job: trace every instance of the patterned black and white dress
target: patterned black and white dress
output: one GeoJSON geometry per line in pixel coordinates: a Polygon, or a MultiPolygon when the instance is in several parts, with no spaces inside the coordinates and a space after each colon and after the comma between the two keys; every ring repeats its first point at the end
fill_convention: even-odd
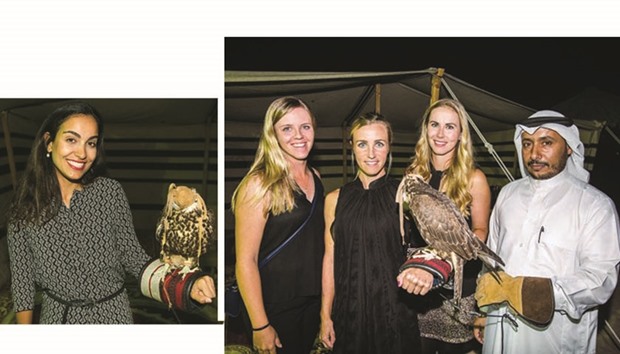
{"type": "MultiPolygon", "coordinates": [[[[61,206],[58,215],[42,226],[30,225],[20,229],[10,224],[8,230],[8,239],[14,303],[16,311],[34,310],[35,283],[48,291],[43,293],[40,323],[62,323],[65,306],[50,297],[49,293],[66,300],[94,301],[107,297],[123,288],[126,272],[138,278],[141,269],[150,259],[139,243],[134,228],[130,208],[125,194],[119,182],[99,176],[92,184],[84,186],[83,190],[74,192],[69,207],[61,206]]],[[[102,303],[86,307],[70,307],[67,313],[66,322],[76,324],[120,324],[133,322],[128,296],[124,290],[120,295],[102,303]]]]}

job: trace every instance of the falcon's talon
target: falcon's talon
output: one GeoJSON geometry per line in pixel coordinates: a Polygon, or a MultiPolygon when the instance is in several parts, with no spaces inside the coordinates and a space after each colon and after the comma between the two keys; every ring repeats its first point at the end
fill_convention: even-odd
{"type": "Polygon", "coordinates": [[[193,273],[199,270],[200,270],[200,268],[196,266],[197,267],[190,268],[190,267],[186,265],[177,273],[181,275],[182,275],[182,279],[184,279],[186,275],[193,273]]]}

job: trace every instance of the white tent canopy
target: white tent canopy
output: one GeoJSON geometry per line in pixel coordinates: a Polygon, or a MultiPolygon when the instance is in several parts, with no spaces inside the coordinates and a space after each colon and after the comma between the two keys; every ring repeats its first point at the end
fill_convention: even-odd
{"type": "Polygon", "coordinates": [[[353,118],[356,114],[375,110],[375,94],[380,95],[380,111],[389,119],[396,130],[413,132],[418,126],[423,113],[430,100],[433,76],[442,80],[439,96],[444,97],[456,96],[465,106],[473,119],[484,131],[495,131],[514,128],[514,124],[529,116],[534,110],[479,88],[456,78],[435,67],[420,71],[365,73],[268,72],[226,71],[225,109],[226,121],[262,121],[265,110],[269,103],[278,97],[286,95],[295,95],[309,103],[322,127],[339,126],[344,122],[353,118]],[[379,93],[376,84],[380,84],[379,93]]]}
{"type": "MultiPolygon", "coordinates": [[[[470,124],[477,142],[478,161],[495,185],[502,185],[511,180],[516,173],[512,140],[515,124],[527,118],[534,110],[463,81],[437,68],[429,68],[421,71],[388,72],[340,73],[326,72],[266,72],[226,71],[225,104],[226,138],[235,138],[234,144],[239,144],[239,131],[243,129],[246,140],[258,136],[258,128],[264,117],[264,113],[269,104],[278,97],[291,95],[299,97],[308,103],[317,118],[319,128],[324,132],[317,135],[317,141],[340,138],[342,153],[339,158],[345,161],[343,147],[345,143],[343,137],[349,124],[358,114],[370,111],[380,112],[390,121],[395,132],[404,135],[396,141],[396,151],[401,154],[400,168],[411,157],[423,114],[432,99],[451,97],[457,99],[464,105],[470,117],[470,124]],[[398,144],[408,146],[398,152],[398,144]]],[[[603,124],[599,122],[577,121],[586,144],[596,144],[603,124]]],[[[346,181],[347,170],[346,161],[340,171],[346,181]]],[[[241,161],[245,158],[231,155],[231,160],[241,161]]],[[[227,179],[238,174],[227,172],[227,179]]],[[[400,173],[398,161],[395,173],[400,173]]],[[[336,175],[332,168],[331,174],[336,175]]]]}

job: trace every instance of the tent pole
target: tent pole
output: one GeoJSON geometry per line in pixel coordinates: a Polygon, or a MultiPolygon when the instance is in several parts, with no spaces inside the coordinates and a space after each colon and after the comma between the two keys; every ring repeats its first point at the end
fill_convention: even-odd
{"type": "MultiPolygon", "coordinates": [[[[492,144],[488,142],[473,120],[466,110],[465,113],[471,129],[473,129],[481,140],[489,153],[494,159],[498,164],[500,168],[505,175],[509,181],[514,181],[514,178],[497,153],[494,148],[492,144]]],[[[459,100],[443,78],[441,81],[451,97],[456,100],[459,100]]]]}
{"type": "Polygon", "coordinates": [[[445,71],[445,69],[443,68],[438,68],[436,73],[433,75],[431,85],[431,93],[430,104],[432,104],[438,100],[439,98],[442,78],[445,71]]]}
{"type": "Polygon", "coordinates": [[[604,323],[605,323],[605,327],[604,327],[610,337],[613,341],[616,346],[616,347],[620,348],[620,339],[617,334],[613,329],[613,328],[608,321],[609,320],[605,320],[604,323]]]}
{"type": "Polygon", "coordinates": [[[378,83],[376,84],[375,85],[375,112],[379,114],[381,114],[381,85],[382,84],[378,83]]]}
{"type": "Polygon", "coordinates": [[[9,130],[8,117],[8,112],[3,110],[0,114],[0,118],[2,122],[2,127],[4,134],[4,138],[6,147],[9,166],[10,171],[13,190],[15,190],[17,186],[16,168],[15,159],[11,139],[11,135],[9,130]]]}
{"type": "Polygon", "coordinates": [[[616,134],[611,130],[607,124],[604,127],[604,128],[610,135],[615,141],[616,143],[620,144],[620,140],[616,134]]]}

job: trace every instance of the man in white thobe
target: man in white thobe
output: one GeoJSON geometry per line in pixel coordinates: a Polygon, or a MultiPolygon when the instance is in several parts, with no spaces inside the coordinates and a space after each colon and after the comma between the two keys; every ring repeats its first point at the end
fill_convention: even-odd
{"type": "Polygon", "coordinates": [[[479,277],[476,297],[481,310],[488,310],[484,334],[483,353],[595,353],[598,311],[598,306],[605,303],[613,293],[617,282],[620,259],[620,230],[618,216],[613,200],[588,183],[589,173],[583,168],[584,146],[580,140],[578,130],[571,120],[554,111],[540,111],[531,116],[523,123],[516,126],[515,141],[522,178],[502,187],[491,216],[488,244],[506,263],[499,282],[488,273],[479,277]]]}

